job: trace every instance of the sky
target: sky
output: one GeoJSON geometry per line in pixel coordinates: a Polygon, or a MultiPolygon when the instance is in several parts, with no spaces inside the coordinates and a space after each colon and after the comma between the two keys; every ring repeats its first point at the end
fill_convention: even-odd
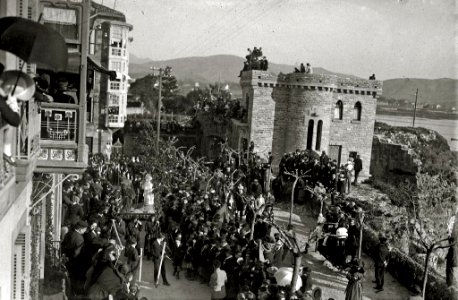
{"type": "Polygon", "coordinates": [[[183,57],[228,54],[244,57],[247,53],[247,48],[262,47],[264,54],[270,62],[295,65],[306,62],[332,71],[366,77],[375,73],[378,79],[403,78],[458,78],[457,69],[456,45],[458,40],[455,36],[457,11],[454,0],[228,0],[94,0],[124,13],[128,23],[133,24],[131,51],[137,57],[164,60],[183,57]]]}

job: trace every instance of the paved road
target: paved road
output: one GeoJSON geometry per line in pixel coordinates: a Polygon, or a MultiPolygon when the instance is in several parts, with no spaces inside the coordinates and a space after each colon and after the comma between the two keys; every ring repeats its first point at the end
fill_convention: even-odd
{"type": "MultiPolygon", "coordinates": [[[[313,249],[308,249],[312,251],[302,257],[302,265],[307,265],[312,269],[313,287],[321,287],[323,294],[323,299],[333,298],[336,300],[346,299],[344,292],[347,284],[346,273],[329,268],[323,264],[325,258],[313,249]]],[[[363,286],[363,300],[408,300],[410,296],[409,291],[401,285],[388,273],[385,274],[385,280],[384,291],[379,293],[375,293],[373,280],[375,280],[374,273],[374,265],[371,258],[363,255],[363,259],[366,271],[363,286]]],[[[305,244],[306,238],[316,225],[316,220],[310,215],[302,212],[301,217],[295,213],[293,216],[293,223],[300,246],[305,244]]],[[[275,208],[275,221],[279,224],[287,225],[289,218],[289,212],[284,209],[275,208]]]]}
{"type": "Polygon", "coordinates": [[[153,270],[154,270],[152,261],[150,261],[143,259],[142,281],[139,284],[141,288],[140,298],[144,296],[149,300],[211,300],[210,289],[207,284],[201,284],[197,281],[191,281],[184,278],[184,272],[180,272],[180,278],[178,281],[173,275],[173,268],[170,261],[166,261],[167,278],[171,286],[166,286],[162,285],[162,279],[160,279],[160,285],[156,289],[153,283],[153,270]]]}
{"type": "MultiPolygon", "coordinates": [[[[197,281],[190,281],[183,277],[178,280],[172,275],[173,271],[170,261],[166,261],[167,277],[172,286],[159,285],[158,289],[154,287],[153,280],[153,266],[152,261],[143,260],[142,282],[140,282],[141,290],[140,297],[145,296],[149,300],[202,300],[211,299],[210,290],[207,284],[201,284],[197,281]]],[[[347,280],[344,273],[329,268],[322,263],[326,260],[318,253],[313,251],[303,256],[302,263],[309,266],[312,270],[313,282],[313,287],[322,287],[323,299],[333,298],[336,300],[342,300],[345,298],[344,291],[347,284],[347,280]]],[[[387,272],[385,276],[385,284],[384,291],[376,294],[371,280],[375,280],[374,275],[374,266],[372,261],[368,256],[363,256],[363,260],[365,264],[366,274],[363,285],[364,291],[364,300],[408,300],[410,294],[408,290],[401,285],[387,272]]],[[[306,238],[316,225],[316,219],[299,208],[300,217],[297,213],[293,215],[293,222],[297,236],[301,245],[305,245],[306,238]]],[[[286,209],[275,208],[275,219],[278,224],[287,225],[289,217],[289,211],[286,209]]],[[[284,261],[288,261],[287,257],[284,261]]]]}

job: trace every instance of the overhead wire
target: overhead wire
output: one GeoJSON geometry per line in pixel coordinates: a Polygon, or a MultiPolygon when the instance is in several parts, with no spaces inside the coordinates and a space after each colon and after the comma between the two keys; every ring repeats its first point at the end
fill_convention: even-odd
{"type": "MultiPolygon", "coordinates": [[[[216,40],[216,44],[220,42],[221,39],[227,39],[227,35],[218,34],[217,36],[213,37],[207,39],[207,42],[200,44],[197,45],[197,48],[194,48],[194,51],[202,51],[207,48],[212,44],[214,45],[216,40]]],[[[231,33],[230,35],[233,36],[239,33],[240,29],[245,27],[247,23],[248,25],[252,19],[253,18],[246,18],[246,15],[250,14],[254,11],[249,10],[245,10],[245,12],[243,16],[238,24],[235,28],[236,31],[231,33]]],[[[267,11],[271,9],[272,7],[267,8],[269,9],[263,10],[260,13],[255,16],[256,20],[261,14],[261,16],[267,11]]],[[[222,31],[229,29],[227,28],[222,28],[222,31]]],[[[274,7],[276,5],[275,1],[274,3],[274,7]]]]}
{"type": "Polygon", "coordinates": [[[215,45],[219,44],[222,40],[223,39],[229,40],[231,39],[242,31],[242,29],[246,28],[255,23],[260,19],[265,16],[269,13],[280,4],[281,7],[282,2],[280,1],[274,1],[271,5],[264,10],[257,14],[254,18],[250,19],[245,23],[240,24],[233,30],[231,34],[227,36],[221,37],[215,41],[214,45],[215,45]]]}
{"type": "MultiPolygon", "coordinates": [[[[225,18],[221,18],[205,27],[209,28],[213,28],[213,30],[207,34],[207,33],[203,32],[200,34],[192,47],[185,47],[176,52],[175,55],[184,54],[185,51],[189,53],[201,48],[205,48],[208,44],[208,41],[218,37],[219,36],[224,33],[225,30],[227,30],[229,25],[235,21],[232,14],[228,13],[225,18]]],[[[251,1],[247,1],[244,6],[239,8],[235,7],[235,11],[239,10],[243,11],[241,15],[237,15],[236,19],[245,18],[251,11],[250,6],[257,6],[251,1]]]]}

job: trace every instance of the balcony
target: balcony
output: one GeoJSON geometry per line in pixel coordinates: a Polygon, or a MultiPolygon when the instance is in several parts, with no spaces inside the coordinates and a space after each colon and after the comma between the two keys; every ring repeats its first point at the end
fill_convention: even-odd
{"type": "Polygon", "coordinates": [[[116,114],[107,114],[107,127],[112,128],[123,128],[126,119],[124,116],[116,114]]]}
{"type": "Polygon", "coordinates": [[[22,181],[26,182],[32,179],[33,171],[36,165],[36,161],[40,148],[40,114],[38,111],[38,106],[36,102],[32,101],[23,102],[21,109],[22,122],[17,129],[15,153],[16,163],[16,181],[18,182],[22,181]]]}
{"type": "Polygon", "coordinates": [[[78,128],[77,125],[78,109],[79,109],[78,105],[53,103],[51,107],[42,107],[41,114],[41,141],[56,141],[73,143],[77,143],[77,132],[78,128]]]}
{"type": "Polygon", "coordinates": [[[80,172],[86,167],[88,147],[83,142],[78,140],[79,126],[78,126],[80,110],[77,104],[57,103],[53,103],[42,103],[40,117],[40,131],[41,135],[39,144],[40,148],[38,156],[37,169],[41,172],[59,173],[80,172]]]}

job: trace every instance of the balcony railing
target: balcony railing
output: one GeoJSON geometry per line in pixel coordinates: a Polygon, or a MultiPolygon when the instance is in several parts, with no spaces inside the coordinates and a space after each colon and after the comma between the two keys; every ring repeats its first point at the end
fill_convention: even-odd
{"type": "Polygon", "coordinates": [[[62,141],[77,142],[78,123],[78,105],[73,104],[55,103],[43,103],[41,111],[41,141],[62,141]]]}

